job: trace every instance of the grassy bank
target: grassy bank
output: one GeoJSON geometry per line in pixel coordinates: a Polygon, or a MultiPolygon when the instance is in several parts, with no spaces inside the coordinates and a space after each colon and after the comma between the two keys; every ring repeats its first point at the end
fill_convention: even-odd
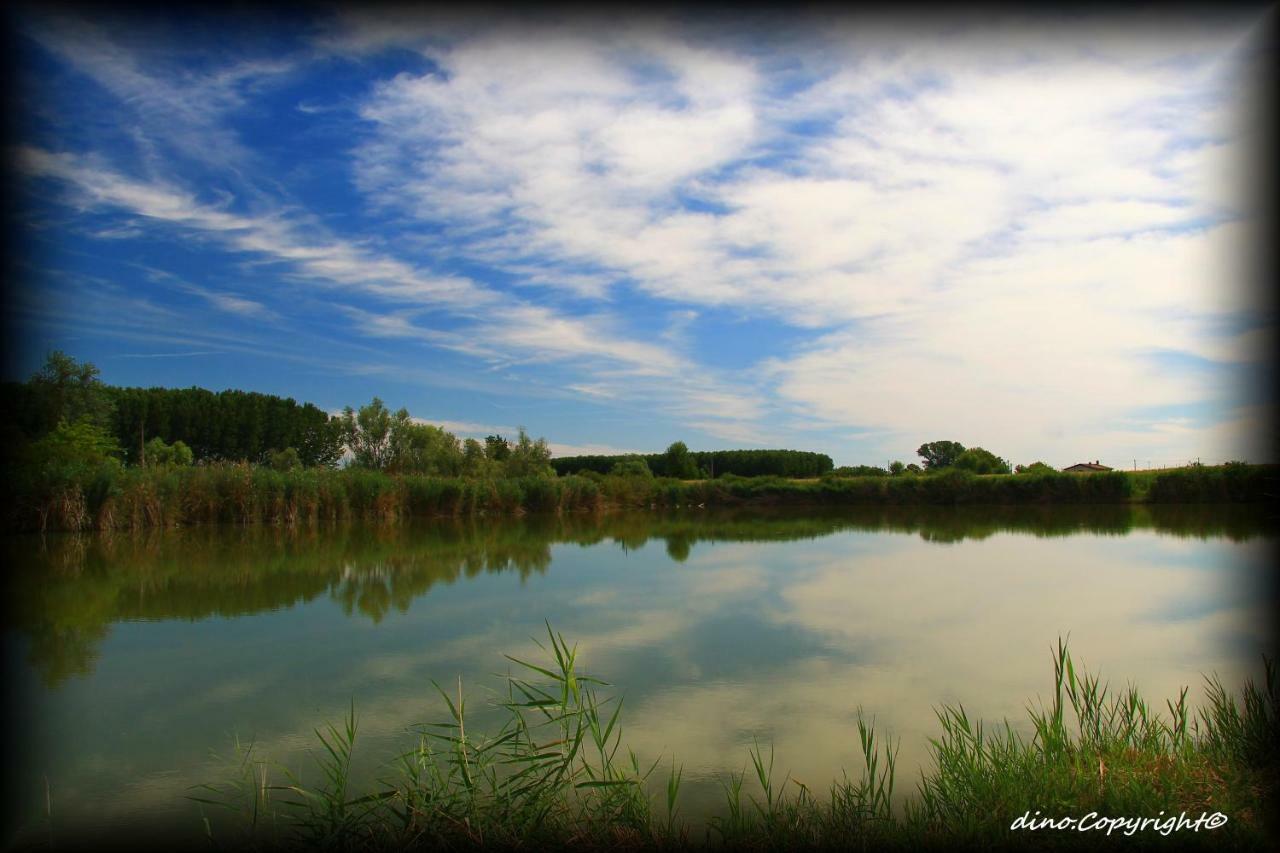
{"type": "Polygon", "coordinates": [[[114,530],[216,523],[295,525],[341,519],[374,519],[390,521],[408,517],[463,516],[482,514],[558,513],[619,508],[762,505],[836,506],[849,505],[1050,505],[1057,504],[1262,502],[1277,496],[1278,466],[1234,464],[1153,472],[1113,472],[1094,474],[1048,473],[980,476],[953,469],[928,476],[826,477],[810,480],[726,476],[711,480],[588,475],[478,479],[389,474],[363,469],[304,469],[281,471],[239,463],[160,468],[105,466],[63,477],[54,472],[7,484],[8,528],[23,530],[114,530]]]}
{"type": "Polygon", "coordinates": [[[1188,708],[1185,691],[1158,711],[1131,688],[1116,694],[1075,665],[1061,641],[1054,657],[1053,693],[1049,706],[1029,710],[1033,736],[1023,738],[1008,722],[993,728],[970,718],[960,705],[938,709],[939,733],[931,742],[933,764],[904,799],[897,796],[896,748],[859,715],[856,726],[865,762],[855,781],[849,773],[820,793],[775,772],[772,751],[757,745],[748,752],[749,770],[723,778],[723,812],[704,829],[694,829],[681,815],[679,757],[644,765],[624,746],[621,703],[597,694],[603,682],[577,671],[575,649],[549,629],[546,662],[511,660],[521,674],[508,675],[496,701],[507,721],[496,733],[468,729],[466,700],[460,684],[437,690],[448,708],[448,719],[421,727],[416,743],[393,761],[379,789],[369,792],[349,790],[348,775],[358,730],[355,708],[343,723],[318,730],[317,765],[306,779],[242,753],[233,779],[197,790],[212,840],[265,848],[406,849],[498,848],[667,849],[703,844],[734,849],[841,849],[877,847],[1090,848],[1109,842],[1163,848],[1267,849],[1278,829],[1269,822],[1280,761],[1280,685],[1269,660],[1263,688],[1249,682],[1238,700],[1216,680],[1209,680],[1205,707],[1188,708]],[[1038,818],[1152,818],[1144,830],[1095,830],[1010,828],[1021,817],[1038,818]],[[1192,821],[1217,811],[1228,818],[1218,829],[1168,831],[1183,812],[1192,821]]]}

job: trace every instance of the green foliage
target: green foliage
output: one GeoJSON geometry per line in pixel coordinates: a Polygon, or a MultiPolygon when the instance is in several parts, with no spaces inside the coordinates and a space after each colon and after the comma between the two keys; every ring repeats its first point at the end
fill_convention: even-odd
{"type": "Polygon", "coordinates": [[[256,393],[230,390],[216,393],[205,389],[127,388],[106,388],[115,404],[114,431],[131,464],[138,464],[143,440],[158,437],[168,443],[181,441],[191,449],[196,462],[243,461],[268,463],[270,454],[279,448],[294,447],[303,466],[334,467],[342,454],[345,439],[342,418],[333,418],[311,404],[298,405],[294,400],[256,393]]]}
{"type": "Polygon", "coordinates": [[[1237,462],[1230,462],[1220,466],[1193,465],[1185,468],[1159,472],[1151,476],[1146,498],[1151,503],[1231,503],[1267,500],[1274,501],[1280,493],[1280,480],[1275,466],[1260,466],[1237,462]]]}
{"type": "Polygon", "coordinates": [[[966,449],[957,456],[952,464],[957,468],[981,475],[990,474],[1010,474],[1011,470],[1009,462],[980,447],[975,447],[966,449]]]}
{"type": "Polygon", "coordinates": [[[555,477],[554,471],[550,465],[551,453],[545,438],[531,439],[523,426],[519,427],[517,440],[513,445],[509,445],[506,456],[502,463],[503,473],[508,477],[555,477]]]}
{"type": "Polygon", "coordinates": [[[491,461],[498,462],[504,462],[508,457],[511,450],[509,442],[500,435],[490,435],[485,438],[484,445],[485,456],[491,461]]]}
{"type": "Polygon", "coordinates": [[[352,465],[373,470],[388,470],[398,454],[393,440],[393,422],[407,423],[409,419],[408,411],[403,408],[393,415],[386,407],[382,400],[375,396],[370,403],[355,411],[349,406],[344,409],[341,420],[347,449],[352,453],[352,465]]]}
{"type": "Polygon", "coordinates": [[[470,477],[484,476],[492,466],[485,452],[485,445],[473,438],[468,438],[463,442],[462,453],[462,470],[464,475],[470,477]]]}
{"type": "Polygon", "coordinates": [[[296,470],[303,467],[298,452],[292,447],[288,447],[282,450],[269,453],[268,462],[269,467],[276,471],[285,472],[296,470]]]}
{"type": "Polygon", "coordinates": [[[395,456],[391,464],[392,471],[406,473],[446,476],[457,476],[464,471],[464,458],[461,443],[454,435],[437,426],[412,422],[406,413],[406,419],[393,421],[393,444],[395,456]]]}
{"type": "Polygon", "coordinates": [[[836,468],[827,475],[823,476],[846,477],[888,476],[889,471],[881,467],[862,465],[855,466],[843,466],[836,468]]]}
{"type": "Polygon", "coordinates": [[[190,466],[193,462],[193,454],[190,448],[182,441],[176,441],[171,445],[165,443],[160,437],[154,437],[144,445],[145,464],[149,467],[169,467],[190,466]]]}
{"type": "Polygon", "coordinates": [[[1028,465],[1019,464],[1015,468],[1014,472],[1018,474],[1036,474],[1057,473],[1058,470],[1040,461],[1037,461],[1028,465]]]}
{"type": "Polygon", "coordinates": [[[906,466],[902,461],[895,460],[890,465],[888,471],[891,476],[899,476],[906,472],[906,466]]]}
{"type": "MultiPolygon", "coordinates": [[[[697,477],[750,476],[777,476],[797,478],[813,478],[831,471],[833,466],[831,458],[825,454],[790,450],[726,450],[689,453],[697,467],[697,477]]],[[[608,475],[617,463],[630,459],[634,455],[588,456],[562,457],[552,460],[552,465],[560,476],[590,471],[608,475]]],[[[646,454],[640,456],[656,476],[671,476],[664,467],[666,454],[646,454]]]]}
{"type": "Polygon", "coordinates": [[[923,443],[915,452],[924,459],[926,469],[933,470],[949,467],[954,464],[966,448],[958,442],[946,440],[923,443]]]}
{"type": "Polygon", "coordinates": [[[622,459],[614,464],[609,473],[612,476],[653,478],[653,473],[645,459],[639,455],[632,455],[622,459]]]}
{"type": "Polygon", "coordinates": [[[120,448],[108,431],[86,415],[74,422],[60,421],[52,432],[22,448],[18,454],[15,467],[6,485],[11,489],[10,523],[17,527],[34,526],[43,531],[51,525],[66,529],[79,529],[92,525],[102,504],[113,492],[113,479],[119,469],[120,448]]]}
{"type": "Polygon", "coordinates": [[[96,366],[88,362],[81,363],[61,351],[49,352],[42,368],[30,378],[29,384],[35,392],[41,420],[49,429],[64,421],[71,423],[85,421],[106,430],[110,427],[113,410],[113,403],[99,378],[100,372],[96,366]]]}
{"type": "Polygon", "coordinates": [[[61,421],[50,434],[30,445],[31,458],[39,465],[57,465],[74,469],[94,467],[110,459],[119,458],[121,451],[119,445],[106,429],[96,424],[87,416],[73,422],[61,421]]]}
{"type": "Polygon", "coordinates": [[[695,459],[691,456],[687,447],[682,441],[676,441],[669,446],[663,455],[660,469],[663,476],[679,479],[696,479],[700,477],[699,467],[695,459]]]}
{"type": "Polygon", "coordinates": [[[585,475],[551,477],[538,442],[528,439],[507,462],[531,461],[522,475],[484,459],[490,473],[466,478],[383,472],[355,466],[341,470],[295,467],[286,450],[278,464],[258,468],[242,463],[120,469],[112,438],[83,421],[24,449],[7,485],[10,529],[116,529],[213,522],[299,524],[330,518],[367,518],[388,521],[419,515],[579,511],[615,507],[651,508],[742,505],[847,506],[973,505],[1004,506],[1129,503],[1266,502],[1277,492],[1276,466],[1207,467],[1153,475],[1116,471],[1084,475],[1050,472],[979,476],[954,466],[925,476],[823,477],[815,480],[727,475],[714,480],[686,481],[664,477],[585,475]]]}
{"type": "Polygon", "coordinates": [[[348,407],[340,418],[353,466],[399,474],[430,475],[435,476],[484,475],[489,473],[478,452],[478,443],[472,442],[467,452],[457,437],[438,426],[414,421],[406,409],[391,413],[380,399],[376,397],[357,412],[348,407]]]}

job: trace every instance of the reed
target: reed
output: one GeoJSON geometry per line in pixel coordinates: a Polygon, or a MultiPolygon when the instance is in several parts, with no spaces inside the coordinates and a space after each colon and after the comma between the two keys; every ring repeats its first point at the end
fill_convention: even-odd
{"type": "Polygon", "coordinates": [[[1154,504],[1266,502],[1277,495],[1278,466],[1249,466],[1242,463],[1150,473],[1114,472],[1095,474],[1048,473],[980,476],[954,469],[923,476],[827,477],[803,481],[771,476],[745,478],[730,474],[713,480],[690,481],[664,478],[588,473],[554,478],[532,476],[496,479],[471,479],[389,474],[365,469],[297,469],[282,471],[240,463],[179,468],[124,468],[108,466],[45,482],[25,481],[24,491],[11,497],[7,515],[10,528],[43,530],[130,529],[224,523],[296,526],[345,517],[393,522],[407,518],[461,515],[590,512],[611,508],[674,508],[753,505],[833,506],[1046,506],[1148,502],[1154,504]]]}
{"type": "Polygon", "coordinates": [[[822,795],[776,770],[773,750],[756,742],[748,750],[749,769],[723,778],[724,807],[698,837],[679,813],[682,768],[672,759],[660,788],[659,759],[647,764],[622,745],[622,701],[598,694],[607,683],[578,671],[578,650],[548,625],[543,662],[507,658],[519,671],[507,675],[495,705],[506,717],[494,733],[475,730],[460,681],[446,689],[433,682],[449,717],[416,729],[416,743],[394,759],[375,791],[352,793],[348,775],[358,727],[354,706],[342,724],[317,728],[316,783],[281,770],[281,783],[269,783],[269,763],[237,750],[237,773],[224,784],[202,786],[191,798],[232,821],[216,839],[269,849],[305,847],[370,850],[393,849],[556,848],[662,850],[701,846],[753,850],[978,847],[1093,848],[1104,836],[1067,830],[1021,833],[1010,826],[1022,815],[1148,817],[1220,811],[1230,817],[1223,829],[1171,838],[1153,831],[1126,842],[1272,850],[1276,828],[1265,821],[1274,800],[1280,739],[1280,687],[1273,661],[1265,660],[1265,685],[1246,684],[1240,702],[1215,678],[1208,679],[1208,705],[1194,712],[1186,703],[1187,689],[1157,710],[1130,687],[1118,692],[1075,665],[1062,639],[1055,650],[1052,700],[1047,707],[1027,708],[1034,735],[1025,739],[1008,721],[989,727],[957,705],[938,708],[940,735],[931,741],[933,767],[923,772],[914,795],[895,800],[897,746],[883,741],[859,711],[856,725],[864,764],[856,781],[845,774],[822,795]]]}

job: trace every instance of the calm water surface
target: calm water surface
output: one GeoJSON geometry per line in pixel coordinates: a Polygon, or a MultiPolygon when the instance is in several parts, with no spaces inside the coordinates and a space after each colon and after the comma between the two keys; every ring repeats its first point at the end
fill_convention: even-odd
{"type": "Polygon", "coordinates": [[[1272,636],[1265,603],[1276,524],[1254,508],[1100,508],[1038,510],[919,510],[825,513],[711,512],[426,523],[387,528],[344,526],[292,533],[275,529],[214,528],[137,536],[12,538],[3,541],[10,576],[5,641],[18,761],[9,763],[6,839],[46,836],[46,789],[57,835],[165,824],[202,832],[199,807],[183,798],[191,785],[225,779],[234,740],[253,741],[262,754],[306,773],[316,724],[341,717],[354,697],[359,718],[357,776],[368,782],[409,738],[409,726],[447,717],[429,682],[462,683],[477,710],[508,666],[502,654],[537,657],[544,618],[580,648],[580,668],[606,679],[625,697],[624,742],[645,757],[684,762],[684,812],[695,819],[714,813],[724,773],[743,769],[753,737],[775,745],[777,770],[818,789],[861,766],[855,722],[859,707],[900,744],[900,789],[913,789],[941,702],[962,702],[971,715],[1024,723],[1027,703],[1051,692],[1050,647],[1069,633],[1074,656],[1119,686],[1132,680],[1157,707],[1187,684],[1198,701],[1203,673],[1217,672],[1231,687],[1258,675],[1272,636]]]}

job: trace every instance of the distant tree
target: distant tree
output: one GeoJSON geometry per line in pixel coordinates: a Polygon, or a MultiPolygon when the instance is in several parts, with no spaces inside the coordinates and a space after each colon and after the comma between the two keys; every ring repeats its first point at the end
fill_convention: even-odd
{"type": "Polygon", "coordinates": [[[111,434],[86,416],[74,422],[61,421],[50,433],[20,449],[12,472],[6,472],[13,480],[5,485],[16,494],[25,496],[23,503],[40,515],[40,528],[44,530],[46,517],[69,492],[96,492],[103,497],[102,486],[108,488],[113,476],[120,468],[121,449],[111,434]]]}
{"type": "Polygon", "coordinates": [[[463,472],[468,476],[481,476],[486,472],[489,461],[486,456],[485,447],[481,442],[474,438],[467,438],[463,443],[462,453],[463,459],[463,472]]]}
{"type": "Polygon", "coordinates": [[[981,447],[975,447],[964,450],[953,462],[954,467],[977,474],[1007,474],[1011,472],[1010,463],[981,447]]]}
{"type": "Polygon", "coordinates": [[[889,473],[886,469],[874,466],[860,465],[855,466],[841,466],[833,470],[830,474],[840,477],[885,476],[889,473]]]}
{"type": "Polygon", "coordinates": [[[167,468],[189,466],[193,463],[193,454],[190,448],[182,441],[176,441],[172,444],[166,444],[160,437],[154,437],[145,444],[145,458],[147,467],[158,467],[167,468]]]}
{"type": "Polygon", "coordinates": [[[403,420],[394,419],[392,424],[394,456],[389,467],[397,472],[446,476],[455,476],[461,473],[463,468],[463,451],[459,440],[452,434],[440,427],[430,424],[416,423],[407,417],[403,420]]]}
{"type": "Polygon", "coordinates": [[[663,476],[681,479],[697,479],[699,475],[699,468],[687,447],[682,441],[676,441],[667,448],[663,456],[662,465],[663,476]]]}
{"type": "Polygon", "coordinates": [[[302,465],[334,468],[343,455],[345,447],[345,430],[341,417],[319,417],[324,414],[310,404],[305,404],[299,413],[299,423],[296,435],[297,445],[296,452],[302,465]]]}
{"type": "MultiPolygon", "coordinates": [[[[755,449],[690,452],[701,476],[718,478],[730,474],[745,477],[768,475],[799,478],[817,477],[832,471],[833,463],[829,455],[805,451],[755,449]]],[[[560,476],[591,471],[601,474],[608,474],[616,464],[628,457],[621,455],[586,455],[555,458],[551,463],[560,476]]],[[[654,474],[665,475],[665,454],[659,453],[642,455],[654,474]]]]}
{"type": "Polygon", "coordinates": [[[954,464],[956,460],[966,449],[963,445],[957,442],[944,440],[925,443],[920,446],[916,453],[924,459],[926,469],[933,470],[948,467],[954,464]]]}
{"type": "Polygon", "coordinates": [[[494,434],[496,435],[490,435],[485,438],[485,455],[489,460],[497,462],[502,462],[506,460],[510,453],[510,444],[503,436],[494,434]]]}
{"type": "Polygon", "coordinates": [[[1028,465],[1019,464],[1014,468],[1015,473],[1020,474],[1028,473],[1032,474],[1049,473],[1053,473],[1058,470],[1041,461],[1037,461],[1028,465]]]}
{"type": "Polygon", "coordinates": [[[893,476],[897,476],[903,474],[906,469],[906,465],[900,461],[893,461],[889,467],[889,473],[893,476]]]}
{"type": "Polygon", "coordinates": [[[105,386],[99,379],[100,370],[90,362],[80,363],[62,351],[56,350],[47,354],[45,364],[29,380],[43,423],[39,433],[50,431],[63,421],[72,424],[84,420],[103,429],[110,429],[114,406],[105,386]]]}
{"type": "Polygon", "coordinates": [[[78,470],[92,468],[111,460],[118,460],[122,449],[109,432],[86,416],[74,422],[61,421],[52,432],[32,444],[29,449],[31,458],[37,466],[54,465],[78,470]]]}
{"type": "Polygon", "coordinates": [[[905,467],[904,474],[910,475],[923,474],[923,469],[917,463],[910,463],[905,467]]]}
{"type": "Polygon", "coordinates": [[[502,464],[504,475],[511,477],[535,476],[544,477],[554,477],[555,473],[550,464],[551,452],[544,437],[533,440],[522,425],[518,430],[517,440],[510,445],[507,457],[502,464]]]}
{"type": "Polygon", "coordinates": [[[288,398],[236,390],[216,392],[201,388],[118,388],[106,387],[115,405],[114,432],[132,463],[140,463],[143,441],[157,436],[168,443],[181,440],[190,448],[196,461],[246,460],[269,465],[270,454],[280,448],[294,447],[303,466],[335,466],[344,453],[347,437],[344,417],[333,417],[311,404],[299,404],[288,398]]]}
{"type": "Polygon", "coordinates": [[[610,471],[610,475],[619,476],[644,477],[651,478],[653,473],[645,459],[639,455],[630,455],[615,463],[610,471]]]}
{"type": "Polygon", "coordinates": [[[349,406],[345,408],[342,417],[346,443],[353,456],[352,464],[361,467],[380,470],[386,470],[397,456],[397,450],[393,441],[393,423],[397,421],[409,422],[408,410],[402,409],[393,415],[379,397],[374,397],[369,405],[361,407],[358,413],[349,406]]]}
{"type": "Polygon", "coordinates": [[[288,447],[283,450],[270,452],[268,461],[269,467],[277,471],[285,472],[294,470],[303,467],[298,452],[292,447],[288,447]]]}

